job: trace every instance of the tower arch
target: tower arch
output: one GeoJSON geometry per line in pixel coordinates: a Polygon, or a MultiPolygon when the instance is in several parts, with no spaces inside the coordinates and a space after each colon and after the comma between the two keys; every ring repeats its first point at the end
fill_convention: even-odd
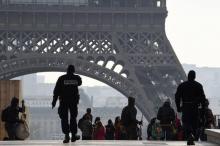
{"type": "Polygon", "coordinates": [[[60,0],[56,2],[48,1],[45,3],[39,0],[27,1],[23,0],[19,1],[3,1],[0,4],[0,79],[10,79],[14,77],[31,73],[47,71],[65,71],[68,64],[74,64],[78,74],[84,75],[101,81],[116,89],[126,96],[134,96],[138,107],[148,120],[155,116],[158,108],[167,97],[173,100],[176,87],[181,81],[187,78],[180,63],[174,52],[165,32],[165,20],[167,16],[167,12],[165,0],[138,0],[134,1],[126,0],[109,0],[110,2],[98,0],[94,4],[93,0],[88,0],[83,3],[68,2],[64,0],[60,0]],[[112,61],[112,65],[108,67],[109,61],[112,61]]]}

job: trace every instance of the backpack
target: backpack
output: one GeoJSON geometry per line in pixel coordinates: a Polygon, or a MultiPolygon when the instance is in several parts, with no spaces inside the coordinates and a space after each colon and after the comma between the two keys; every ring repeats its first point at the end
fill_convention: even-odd
{"type": "Polygon", "coordinates": [[[79,129],[82,131],[83,124],[84,118],[85,117],[83,117],[79,119],[78,124],[79,129]]]}
{"type": "Polygon", "coordinates": [[[7,118],[9,111],[9,109],[7,108],[2,111],[1,119],[3,122],[7,121],[8,117],[7,118]]]}

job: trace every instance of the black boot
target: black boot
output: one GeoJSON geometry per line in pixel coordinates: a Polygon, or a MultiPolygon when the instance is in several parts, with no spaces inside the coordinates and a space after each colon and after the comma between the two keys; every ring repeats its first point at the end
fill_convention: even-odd
{"type": "Polygon", "coordinates": [[[64,139],[63,142],[64,143],[69,143],[70,139],[69,134],[66,134],[64,139]]]}
{"type": "Polygon", "coordinates": [[[80,136],[78,135],[72,134],[71,141],[71,142],[75,142],[75,141],[80,139],[80,136]]]}
{"type": "Polygon", "coordinates": [[[191,133],[187,140],[187,145],[195,145],[194,139],[195,139],[193,135],[191,133]]]}

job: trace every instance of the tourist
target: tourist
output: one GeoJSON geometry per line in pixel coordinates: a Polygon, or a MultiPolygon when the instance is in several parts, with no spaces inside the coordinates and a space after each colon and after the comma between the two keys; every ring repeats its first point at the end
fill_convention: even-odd
{"type": "Polygon", "coordinates": [[[105,140],[105,129],[101,121],[99,120],[97,120],[95,124],[93,136],[94,136],[94,140],[105,140]]]}
{"type": "Polygon", "coordinates": [[[121,137],[121,121],[119,116],[118,115],[115,119],[114,127],[115,129],[115,140],[120,140],[121,139],[120,135],[121,137]]]}
{"type": "Polygon", "coordinates": [[[168,100],[164,102],[163,106],[159,108],[157,116],[157,119],[160,120],[160,124],[164,133],[165,137],[165,140],[173,140],[174,138],[173,127],[175,123],[174,124],[175,118],[175,114],[174,110],[170,105],[170,100],[168,100]]]}
{"type": "Polygon", "coordinates": [[[92,140],[93,128],[92,122],[91,121],[91,117],[88,115],[84,116],[83,115],[83,120],[81,126],[82,136],[82,140],[92,140]]]}
{"type": "Polygon", "coordinates": [[[152,140],[163,140],[164,138],[164,134],[162,129],[160,125],[160,121],[156,119],[153,125],[152,126],[152,130],[151,134],[152,140]]]}
{"type": "Polygon", "coordinates": [[[93,117],[91,113],[91,108],[87,108],[86,110],[86,114],[85,112],[84,116],[89,116],[91,123],[93,119],[93,117]]]}
{"type": "Polygon", "coordinates": [[[148,123],[147,132],[147,140],[152,140],[152,127],[154,124],[156,120],[156,117],[155,117],[151,119],[149,125],[148,123]]]}
{"type": "Polygon", "coordinates": [[[5,128],[7,132],[8,136],[7,140],[18,140],[20,139],[16,136],[17,130],[16,132],[17,128],[22,121],[19,117],[19,113],[24,113],[25,111],[24,99],[23,101],[22,99],[22,107],[19,107],[19,99],[17,97],[13,97],[11,101],[11,105],[4,109],[2,113],[2,117],[1,118],[4,123],[5,121],[5,128]]]}
{"type": "Polygon", "coordinates": [[[202,114],[200,114],[204,117],[201,117],[201,121],[200,134],[199,133],[200,138],[202,141],[206,141],[207,139],[207,135],[205,133],[205,129],[213,129],[215,126],[215,119],[213,115],[212,111],[209,107],[209,102],[207,98],[205,101],[205,104],[204,109],[201,109],[202,114]]]}
{"type": "Polygon", "coordinates": [[[114,136],[115,130],[113,123],[111,119],[110,120],[109,118],[108,123],[105,127],[106,131],[105,138],[107,140],[114,140],[114,136]]]}
{"type": "Polygon", "coordinates": [[[142,124],[142,121],[138,121],[136,118],[137,112],[137,110],[135,106],[135,98],[131,97],[128,97],[128,105],[125,107],[123,109],[121,114],[121,118],[122,124],[124,127],[126,131],[127,135],[127,139],[130,140],[137,140],[138,137],[137,132],[137,124],[142,124]]]}

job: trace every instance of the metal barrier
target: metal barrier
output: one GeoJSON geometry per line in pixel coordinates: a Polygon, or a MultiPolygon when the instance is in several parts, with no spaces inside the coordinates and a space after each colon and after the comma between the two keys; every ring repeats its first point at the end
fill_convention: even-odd
{"type": "Polygon", "coordinates": [[[220,115],[214,115],[216,125],[215,123],[215,126],[216,128],[220,129],[220,115]]]}

